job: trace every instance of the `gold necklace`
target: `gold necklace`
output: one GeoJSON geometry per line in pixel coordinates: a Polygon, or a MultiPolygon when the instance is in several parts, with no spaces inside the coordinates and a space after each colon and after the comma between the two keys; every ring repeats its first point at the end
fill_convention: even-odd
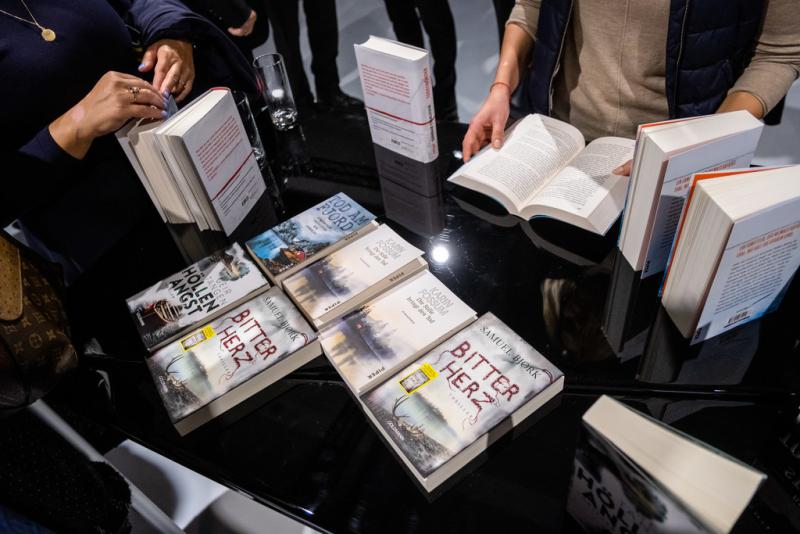
{"type": "Polygon", "coordinates": [[[32,20],[28,20],[2,10],[0,12],[8,16],[18,20],[35,26],[41,30],[41,35],[42,39],[48,42],[53,42],[56,38],[56,33],[52,29],[43,27],[36,19],[27,5],[23,0],[20,1],[30,16],[32,20]]]}

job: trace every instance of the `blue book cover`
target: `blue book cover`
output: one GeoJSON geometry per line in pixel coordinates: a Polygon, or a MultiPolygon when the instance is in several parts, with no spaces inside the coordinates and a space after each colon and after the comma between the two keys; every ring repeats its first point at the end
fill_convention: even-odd
{"type": "Polygon", "coordinates": [[[274,278],[296,266],[304,263],[318,253],[361,229],[375,219],[374,215],[343,193],[338,193],[330,198],[249,240],[246,244],[248,248],[274,278]]]}

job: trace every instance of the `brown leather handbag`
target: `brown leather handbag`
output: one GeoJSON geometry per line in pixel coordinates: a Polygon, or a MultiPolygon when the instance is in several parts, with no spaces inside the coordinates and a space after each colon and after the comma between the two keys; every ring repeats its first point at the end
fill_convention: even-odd
{"type": "Polygon", "coordinates": [[[78,364],[77,354],[70,340],[69,327],[61,296],[63,285],[58,267],[44,260],[0,231],[0,413],[23,407],[35,401],[49,391],[63,374],[78,364]]]}

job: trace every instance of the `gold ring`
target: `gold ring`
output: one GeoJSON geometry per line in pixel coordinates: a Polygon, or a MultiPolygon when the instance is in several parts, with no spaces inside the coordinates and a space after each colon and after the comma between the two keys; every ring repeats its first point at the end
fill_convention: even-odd
{"type": "Polygon", "coordinates": [[[132,96],[132,100],[135,104],[137,101],[138,95],[140,91],[140,87],[132,86],[128,88],[128,90],[132,96]]]}

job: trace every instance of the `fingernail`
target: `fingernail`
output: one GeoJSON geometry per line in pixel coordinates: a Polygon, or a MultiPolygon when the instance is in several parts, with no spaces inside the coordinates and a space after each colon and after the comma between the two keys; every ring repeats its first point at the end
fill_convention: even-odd
{"type": "Polygon", "coordinates": [[[162,94],[166,100],[170,95],[170,93],[168,89],[165,89],[162,94]]]}
{"type": "Polygon", "coordinates": [[[622,164],[621,166],[616,167],[612,172],[614,174],[619,174],[622,172],[623,168],[622,164]]]}
{"type": "Polygon", "coordinates": [[[146,63],[140,63],[139,67],[138,65],[138,70],[140,70],[140,71],[144,69],[146,65],[144,64],[146,63]]]}
{"type": "Polygon", "coordinates": [[[500,148],[502,143],[501,142],[499,139],[497,139],[493,141],[493,147],[497,149],[499,149],[500,148]]]}
{"type": "Polygon", "coordinates": [[[165,110],[161,112],[161,116],[166,119],[168,116],[168,112],[165,110]]]}

